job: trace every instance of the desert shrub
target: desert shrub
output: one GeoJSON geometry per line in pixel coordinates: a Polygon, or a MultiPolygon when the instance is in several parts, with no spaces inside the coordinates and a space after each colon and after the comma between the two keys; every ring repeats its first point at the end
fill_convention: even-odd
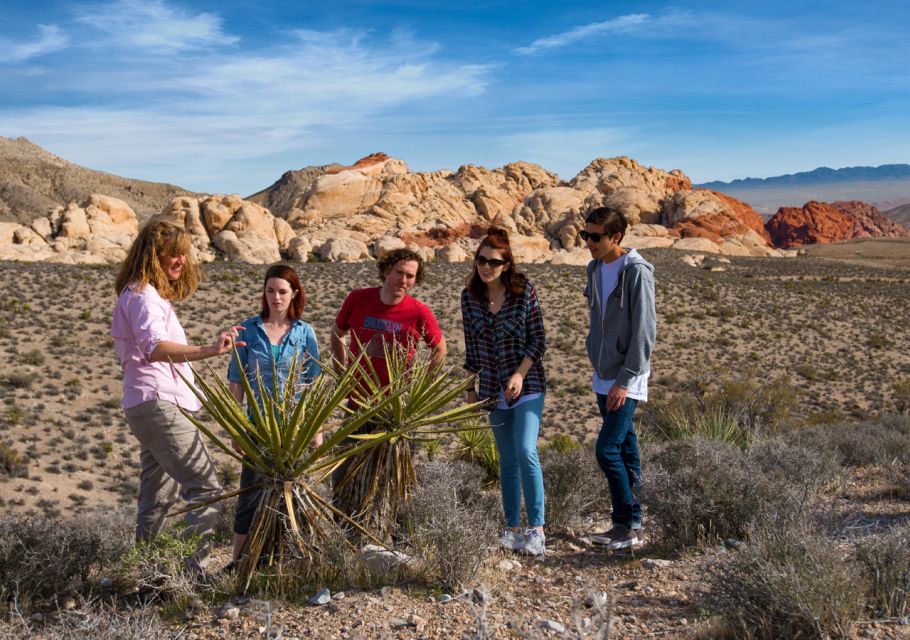
{"type": "Polygon", "coordinates": [[[43,515],[25,514],[4,514],[0,519],[0,575],[3,581],[0,587],[0,606],[14,596],[22,607],[27,607],[33,598],[49,598],[72,590],[88,580],[93,571],[109,567],[132,546],[133,527],[127,518],[106,512],[100,515],[91,514],[65,520],[52,519],[43,515]]]}
{"type": "Polygon", "coordinates": [[[729,443],[693,438],[645,447],[643,451],[643,501],[648,507],[650,518],[656,523],[665,544],[673,550],[730,538],[743,540],[754,523],[774,517],[788,517],[811,509],[813,499],[838,473],[837,465],[817,452],[782,440],[771,440],[744,451],[729,443]]]}
{"type": "Polygon", "coordinates": [[[544,448],[540,453],[540,458],[545,496],[547,529],[558,531],[577,525],[582,518],[593,513],[608,511],[610,504],[606,481],[596,462],[594,453],[590,448],[577,446],[563,451],[556,448],[544,448]]]}
{"type": "Polygon", "coordinates": [[[910,416],[886,416],[857,423],[841,423],[830,425],[818,425],[797,430],[793,433],[796,441],[807,447],[831,452],[837,457],[842,465],[849,467],[861,467],[875,465],[887,466],[910,461],[910,416]]]}
{"type": "Polygon", "coordinates": [[[863,609],[862,577],[856,563],[846,562],[830,540],[818,534],[811,525],[800,519],[789,520],[781,518],[769,521],[751,531],[750,544],[738,552],[720,556],[709,565],[709,603],[727,622],[733,636],[743,638],[815,638],[848,637],[852,623],[857,620],[863,609]]]}
{"type": "Polygon", "coordinates": [[[0,475],[6,475],[12,477],[28,477],[28,460],[14,448],[3,443],[0,443],[0,475]]]}
{"type": "Polygon", "coordinates": [[[123,553],[112,570],[114,587],[118,592],[127,594],[138,593],[148,600],[172,600],[176,601],[189,600],[193,597],[199,577],[198,573],[190,569],[186,561],[196,550],[198,537],[185,535],[179,529],[185,526],[182,522],[175,527],[148,540],[136,544],[123,553]]]}
{"type": "Polygon", "coordinates": [[[892,385],[894,394],[895,409],[899,415],[910,415],[910,379],[905,378],[894,381],[892,385]]]}
{"type": "Polygon", "coordinates": [[[881,617],[901,617],[910,614],[910,526],[905,525],[880,540],[871,541],[867,544],[861,543],[857,551],[857,556],[862,566],[869,588],[869,606],[873,615],[881,617]]]}
{"type": "Polygon", "coordinates": [[[6,375],[3,380],[4,384],[12,388],[22,389],[26,389],[30,387],[33,381],[34,377],[33,375],[19,372],[13,372],[6,375]]]}
{"type": "Polygon", "coordinates": [[[45,356],[39,349],[33,349],[21,355],[21,360],[24,364],[33,365],[42,365],[45,361],[45,356]]]}
{"type": "Polygon", "coordinates": [[[484,473],[479,467],[460,461],[451,462],[438,459],[421,462],[418,467],[418,484],[405,513],[403,536],[407,544],[424,566],[427,572],[444,590],[453,591],[469,583],[495,543],[499,507],[498,494],[480,491],[484,473]]]}
{"type": "Polygon", "coordinates": [[[153,609],[148,608],[120,611],[112,607],[98,604],[93,604],[74,611],[58,611],[48,624],[39,624],[29,619],[17,618],[5,623],[0,619],[0,638],[24,638],[39,637],[45,640],[76,640],[86,638],[97,640],[155,640],[173,637],[173,631],[163,624],[153,609]]]}
{"type": "Polygon", "coordinates": [[[761,438],[778,432],[796,404],[796,397],[791,381],[786,377],[760,381],[752,377],[728,378],[703,369],[697,373],[693,372],[683,391],[665,399],[657,399],[650,403],[641,423],[642,438],[662,441],[698,437],[732,443],[745,447],[761,438]]]}

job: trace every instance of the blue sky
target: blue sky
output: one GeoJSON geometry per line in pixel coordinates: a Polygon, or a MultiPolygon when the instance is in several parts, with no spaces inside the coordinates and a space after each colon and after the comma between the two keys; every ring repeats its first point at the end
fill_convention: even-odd
{"type": "Polygon", "coordinates": [[[738,2],[457,2],[428,0],[314,2],[131,0],[104,2],[4,0],[0,24],[0,136],[24,136],[70,161],[123,176],[170,182],[196,191],[252,193],[269,185],[286,170],[333,162],[350,163],[376,150],[403,159],[412,170],[455,169],[466,162],[494,168],[516,159],[536,162],[568,180],[597,156],[627,155],[663,169],[680,168],[696,181],[769,176],[816,168],[910,162],[910,3],[845,0],[738,2]]]}

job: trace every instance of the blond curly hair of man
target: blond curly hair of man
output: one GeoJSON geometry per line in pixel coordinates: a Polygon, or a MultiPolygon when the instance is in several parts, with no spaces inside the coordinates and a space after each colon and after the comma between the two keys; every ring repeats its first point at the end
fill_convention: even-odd
{"type": "Polygon", "coordinates": [[[179,301],[193,294],[196,290],[201,279],[201,271],[191,258],[192,252],[192,243],[190,234],[172,221],[153,216],[142,228],[129,250],[127,257],[120,267],[114,286],[118,296],[127,286],[134,285],[138,291],[148,284],[152,285],[161,297],[171,301],[179,301]],[[187,255],[187,261],[178,279],[174,282],[169,281],[160,261],[160,257],[177,257],[187,255]]]}

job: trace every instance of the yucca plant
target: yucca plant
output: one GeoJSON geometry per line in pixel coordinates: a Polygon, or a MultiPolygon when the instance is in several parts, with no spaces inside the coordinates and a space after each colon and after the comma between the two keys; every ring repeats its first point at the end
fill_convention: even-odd
{"type": "MultiPolygon", "coordinates": [[[[345,461],[380,445],[395,434],[380,434],[347,447],[338,446],[360,428],[387,410],[397,399],[397,391],[369,399],[354,411],[345,403],[358,385],[363,369],[359,358],[342,374],[323,373],[308,385],[301,384],[304,362],[296,359],[291,364],[284,386],[273,394],[257,375],[256,382],[261,403],[249,402],[249,411],[235,399],[224,382],[209,368],[213,383],[196,374],[196,388],[190,385],[207,412],[247,454],[249,460],[245,460],[232,449],[229,439],[221,437],[191,413],[183,412],[217,447],[264,478],[264,482],[249,489],[263,488],[262,499],[253,520],[239,569],[241,583],[246,590],[258,566],[264,565],[282,577],[288,564],[294,564],[294,579],[305,581],[317,577],[324,551],[345,538],[343,528],[353,528],[376,542],[379,538],[334,506],[317,490],[318,483],[345,461]],[[339,407],[348,414],[338,429],[326,437],[320,446],[312,447],[314,439],[339,407]]],[[[242,382],[246,398],[254,398],[252,387],[244,376],[242,382]]],[[[243,491],[231,491],[206,504],[235,497],[243,491]]],[[[187,508],[192,509],[203,505],[196,503],[187,508]]],[[[273,380],[280,379],[273,369],[273,380]]]]}
{"type": "Polygon", "coordinates": [[[487,425],[460,430],[456,435],[456,444],[453,458],[477,465],[483,469],[486,474],[482,484],[487,487],[495,486],[499,480],[499,457],[491,427],[487,425]]]}
{"type": "Polygon", "coordinates": [[[413,460],[416,442],[424,442],[442,432],[457,430],[463,425],[477,421],[485,412],[481,403],[453,404],[473,383],[472,378],[457,378],[451,370],[432,366],[430,351],[423,349],[412,350],[396,343],[385,343],[384,352],[389,381],[384,387],[378,382],[379,377],[368,358],[365,362],[366,373],[352,395],[354,402],[360,406],[377,405],[371,413],[370,425],[362,433],[352,436],[352,441],[375,442],[376,446],[359,450],[341,464],[334,478],[335,506],[357,520],[362,527],[375,533],[384,540],[390,540],[402,508],[409,498],[416,484],[413,460]]]}

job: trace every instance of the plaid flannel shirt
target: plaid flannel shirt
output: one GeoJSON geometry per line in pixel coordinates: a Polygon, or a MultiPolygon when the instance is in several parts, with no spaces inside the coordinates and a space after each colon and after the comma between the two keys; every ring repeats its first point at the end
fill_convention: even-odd
{"type": "Polygon", "coordinates": [[[545,331],[538,299],[532,285],[528,281],[522,294],[517,296],[507,292],[505,301],[497,314],[491,313],[487,303],[475,300],[467,289],[463,290],[461,297],[461,307],[464,330],[466,358],[464,368],[468,371],[477,375],[479,382],[478,397],[485,400],[496,399],[525,356],[534,362],[523,381],[522,395],[544,392],[546,387],[545,375],[541,360],[546,349],[545,331]]]}

